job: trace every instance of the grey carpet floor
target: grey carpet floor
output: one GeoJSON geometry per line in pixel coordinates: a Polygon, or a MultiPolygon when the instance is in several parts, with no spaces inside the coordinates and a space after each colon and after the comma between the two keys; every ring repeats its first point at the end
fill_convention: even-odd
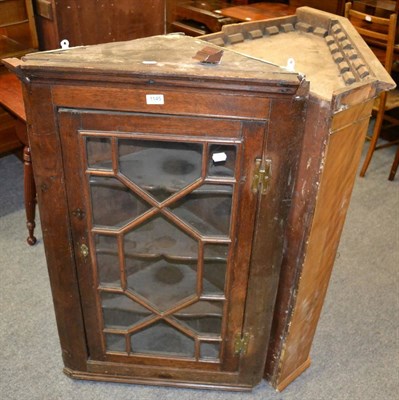
{"type": "Polygon", "coordinates": [[[122,400],[126,399],[155,400],[177,399],[182,400],[220,400],[224,399],[265,400],[395,400],[399,398],[399,330],[398,326],[399,306],[399,175],[393,183],[386,180],[394,152],[394,148],[377,151],[365,179],[357,178],[328,293],[311,353],[312,366],[282,393],[277,393],[265,381],[249,393],[238,393],[181,389],[121,384],[88,382],[71,380],[62,373],[62,363],[41,236],[40,225],[37,229],[38,244],[30,248],[26,243],[25,220],[22,196],[22,163],[12,155],[0,159],[0,400],[54,400],[58,399],[73,400],[122,400]]]}

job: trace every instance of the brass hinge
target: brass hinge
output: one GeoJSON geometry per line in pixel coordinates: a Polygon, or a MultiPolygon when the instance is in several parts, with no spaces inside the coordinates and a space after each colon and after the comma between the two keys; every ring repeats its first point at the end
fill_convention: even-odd
{"type": "Polygon", "coordinates": [[[242,336],[240,333],[235,336],[234,346],[234,350],[235,354],[246,354],[249,342],[250,337],[249,333],[243,333],[243,335],[242,336]]]}
{"type": "Polygon", "coordinates": [[[271,175],[271,160],[267,159],[263,160],[259,158],[255,158],[255,167],[254,174],[252,182],[252,193],[258,193],[259,189],[262,195],[266,194],[268,188],[270,183],[271,175]]]}

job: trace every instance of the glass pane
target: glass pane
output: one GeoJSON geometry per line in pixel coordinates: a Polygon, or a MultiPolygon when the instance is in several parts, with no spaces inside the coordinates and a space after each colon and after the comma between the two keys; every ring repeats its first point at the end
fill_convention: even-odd
{"type": "Polygon", "coordinates": [[[203,294],[215,294],[222,295],[224,292],[227,264],[229,246],[226,244],[205,244],[204,247],[203,282],[203,294]]]}
{"type": "Polygon", "coordinates": [[[191,263],[178,260],[171,262],[162,257],[150,260],[126,259],[126,266],[127,282],[129,290],[139,294],[159,309],[163,311],[170,308],[189,296],[195,295],[197,278],[196,273],[197,265],[196,261],[191,263]]]}
{"type": "Polygon", "coordinates": [[[102,308],[103,312],[104,324],[106,328],[117,328],[127,329],[151,315],[151,312],[123,294],[105,292],[101,292],[101,296],[102,308]]]}
{"type": "Polygon", "coordinates": [[[118,251],[117,238],[112,236],[96,235],[95,239],[95,243],[97,259],[97,266],[99,277],[99,281],[101,285],[116,287],[120,287],[120,271],[118,255],[118,251]]]}
{"type": "Polygon", "coordinates": [[[180,200],[172,204],[171,208],[176,215],[204,235],[229,237],[232,200],[232,185],[221,185],[205,184],[180,200]]]}
{"type": "Polygon", "coordinates": [[[220,342],[202,342],[200,346],[200,358],[203,359],[215,360],[219,359],[220,349],[220,342]]]}
{"type": "Polygon", "coordinates": [[[88,166],[92,168],[112,170],[112,156],[110,139],[101,137],[87,137],[86,140],[87,156],[88,166]]]}
{"type": "Polygon", "coordinates": [[[105,334],[106,343],[106,347],[107,351],[111,351],[126,352],[126,342],[125,337],[124,335],[112,334],[105,334]]]}
{"type": "Polygon", "coordinates": [[[133,353],[139,353],[161,355],[173,356],[194,357],[194,340],[163,321],[160,321],[131,336],[131,347],[133,353]]]}
{"type": "Polygon", "coordinates": [[[197,143],[187,143],[140,140],[126,139],[119,139],[119,161],[120,171],[133,182],[152,195],[156,200],[161,202],[167,198],[172,194],[182,189],[199,178],[201,177],[202,155],[202,145],[197,143]]]}
{"type": "Polygon", "coordinates": [[[147,203],[136,195],[115,178],[111,177],[90,176],[90,186],[94,225],[114,227],[120,227],[131,221],[149,209],[150,207],[147,203]]]}
{"type": "Polygon", "coordinates": [[[126,234],[124,240],[125,254],[127,258],[142,256],[147,256],[156,257],[163,256],[169,259],[175,259],[197,260],[198,254],[198,242],[160,214],[146,221],[135,229],[126,234]]]}
{"type": "Polygon", "coordinates": [[[220,145],[214,144],[209,147],[208,175],[212,176],[229,177],[234,177],[236,154],[236,147],[231,145],[220,145]]]}
{"type": "Polygon", "coordinates": [[[158,215],[147,221],[125,235],[124,243],[126,272],[128,288],[146,299],[161,310],[167,309],[184,299],[196,293],[198,250],[198,242],[192,238],[162,216],[158,215]]]}
{"type": "Polygon", "coordinates": [[[223,301],[203,301],[201,300],[181,310],[174,314],[175,318],[182,322],[198,333],[205,334],[220,335],[221,331],[223,311],[223,301]]]}

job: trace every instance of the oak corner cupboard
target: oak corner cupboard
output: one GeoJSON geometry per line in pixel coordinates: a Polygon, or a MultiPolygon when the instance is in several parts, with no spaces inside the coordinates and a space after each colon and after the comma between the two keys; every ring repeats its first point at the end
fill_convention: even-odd
{"type": "Polygon", "coordinates": [[[29,136],[49,274],[66,374],[75,378],[178,386],[249,390],[264,378],[281,391],[310,365],[309,354],[328,285],[374,101],[382,91],[393,89],[395,83],[347,19],[303,6],[289,17],[224,26],[221,32],[196,38],[173,35],[31,54],[21,59],[4,60],[23,82],[29,136]]]}
{"type": "Polygon", "coordinates": [[[374,101],[382,92],[394,88],[395,83],[350,22],[346,18],[307,7],[299,7],[294,15],[282,18],[224,26],[221,32],[203,36],[202,39],[225,48],[279,65],[287,65],[287,57],[293,58],[296,70],[301,71],[310,83],[306,112],[304,139],[286,236],[286,242],[280,276],[264,377],[278,390],[282,390],[310,365],[310,350],[327,289],[350,199],[374,101]]]}
{"type": "Polygon", "coordinates": [[[82,47],[28,55],[21,61],[9,60],[23,81],[45,248],[65,371],[73,378],[139,383],[248,390],[262,380],[282,255],[284,234],[300,153],[303,130],[303,111],[309,83],[296,73],[229,51],[225,51],[220,64],[202,63],[193,57],[205,47],[218,48],[200,40],[179,35],[167,35],[124,42],[82,47]]]}

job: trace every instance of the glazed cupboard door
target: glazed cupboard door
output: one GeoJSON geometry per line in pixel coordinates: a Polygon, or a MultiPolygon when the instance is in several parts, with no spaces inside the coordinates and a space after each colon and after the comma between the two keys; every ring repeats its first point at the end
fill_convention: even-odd
{"type": "Polygon", "coordinates": [[[257,197],[252,193],[250,180],[255,158],[262,156],[265,123],[211,118],[198,118],[141,114],[88,112],[60,109],[58,115],[65,168],[70,216],[90,361],[98,367],[101,363],[140,364],[148,367],[167,366],[207,371],[232,372],[239,370],[239,357],[234,350],[234,341],[242,332],[257,197]]]}

